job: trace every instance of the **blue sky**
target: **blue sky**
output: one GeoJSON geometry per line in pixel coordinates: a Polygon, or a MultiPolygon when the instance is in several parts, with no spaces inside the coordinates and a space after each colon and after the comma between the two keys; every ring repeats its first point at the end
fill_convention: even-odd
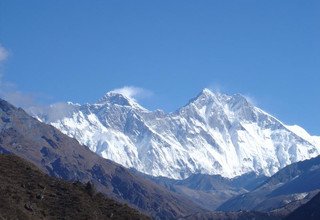
{"type": "Polygon", "coordinates": [[[30,0],[0,1],[0,52],[1,90],[15,102],[28,102],[49,103],[69,100],[80,103],[93,102],[98,99],[107,91],[126,86],[138,86],[143,93],[140,103],[150,109],[161,108],[167,111],[172,111],[185,104],[205,87],[227,93],[241,93],[252,98],[257,105],[287,123],[301,125],[312,133],[320,135],[320,98],[320,1],[314,0],[305,1],[287,0],[207,0],[194,1],[185,0],[163,1],[124,1],[120,0],[108,1],[58,0],[54,1],[30,0]]]}

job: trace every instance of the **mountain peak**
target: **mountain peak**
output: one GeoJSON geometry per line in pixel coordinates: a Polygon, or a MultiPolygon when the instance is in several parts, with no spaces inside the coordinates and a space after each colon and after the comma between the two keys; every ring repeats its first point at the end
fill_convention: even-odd
{"type": "Polygon", "coordinates": [[[231,103],[239,105],[239,107],[242,107],[252,105],[250,101],[249,101],[247,97],[239,93],[238,93],[231,95],[223,93],[218,92],[214,92],[207,88],[205,88],[191,101],[198,100],[211,100],[218,103],[231,103]]]}
{"type": "Polygon", "coordinates": [[[137,102],[133,97],[129,97],[129,96],[122,93],[117,92],[113,91],[109,91],[99,100],[97,104],[107,104],[105,103],[113,104],[130,107],[137,108],[141,110],[147,110],[144,108],[140,105],[137,102]]]}
{"type": "Polygon", "coordinates": [[[210,89],[206,88],[204,88],[201,93],[201,94],[212,95],[213,95],[213,93],[210,89]]]}
{"type": "Polygon", "coordinates": [[[121,105],[130,106],[130,98],[127,97],[122,94],[111,91],[109,92],[107,92],[99,101],[99,103],[109,102],[109,103],[121,105]]]}
{"type": "Polygon", "coordinates": [[[213,91],[207,88],[204,88],[198,95],[196,98],[201,97],[209,97],[219,99],[217,100],[223,99],[230,98],[230,96],[224,93],[222,93],[218,91],[213,91]]]}
{"type": "Polygon", "coordinates": [[[226,99],[224,98],[228,96],[227,95],[217,92],[213,92],[209,89],[208,88],[204,88],[200,93],[189,101],[185,106],[187,106],[192,103],[203,103],[200,105],[205,105],[209,103],[207,102],[221,102],[221,100],[226,99]]]}

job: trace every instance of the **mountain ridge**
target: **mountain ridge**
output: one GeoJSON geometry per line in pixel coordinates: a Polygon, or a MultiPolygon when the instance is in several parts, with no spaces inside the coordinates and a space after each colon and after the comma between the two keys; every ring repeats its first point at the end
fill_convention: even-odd
{"type": "Polygon", "coordinates": [[[316,137],[303,133],[295,132],[275,117],[256,107],[240,94],[236,94],[232,96],[204,89],[197,96],[189,101],[186,105],[171,113],[166,113],[160,110],[154,111],[147,110],[141,106],[134,100],[119,93],[109,92],[101,99],[97,103],[81,105],[65,104],[61,106],[51,106],[45,109],[33,109],[29,111],[33,116],[46,123],[53,125],[67,135],[76,139],[104,158],[110,159],[127,167],[133,167],[142,172],[155,176],[162,176],[177,179],[183,179],[195,173],[200,173],[213,175],[217,174],[230,178],[250,172],[270,176],[280,169],[292,163],[317,156],[320,152],[320,145],[316,137]]]}
{"type": "Polygon", "coordinates": [[[309,201],[313,196],[319,192],[320,186],[319,182],[320,176],[320,156],[291,164],[280,170],[275,174],[266,180],[256,188],[251,191],[234,197],[223,203],[218,209],[222,211],[248,210],[265,211],[270,211],[273,209],[292,203],[299,203],[302,201],[309,201]]]}

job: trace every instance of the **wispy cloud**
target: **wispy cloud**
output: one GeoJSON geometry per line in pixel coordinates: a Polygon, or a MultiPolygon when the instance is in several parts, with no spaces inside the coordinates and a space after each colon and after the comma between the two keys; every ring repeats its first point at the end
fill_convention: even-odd
{"type": "Polygon", "coordinates": [[[259,105],[258,104],[257,99],[251,95],[246,94],[242,95],[247,99],[248,102],[255,106],[259,105]]]}
{"type": "Polygon", "coordinates": [[[1,62],[5,61],[8,57],[9,53],[8,53],[7,49],[0,44],[0,62],[1,62]]]}
{"type": "Polygon", "coordinates": [[[210,89],[212,92],[222,93],[225,89],[221,84],[215,83],[211,83],[213,84],[208,85],[206,88],[210,89]]]}
{"type": "Polygon", "coordinates": [[[1,79],[0,82],[0,97],[5,100],[18,107],[27,108],[31,106],[35,106],[36,104],[36,97],[34,94],[26,93],[22,92],[17,89],[17,86],[11,83],[5,82],[1,79]]]}
{"type": "Polygon", "coordinates": [[[15,84],[9,82],[4,79],[5,73],[4,75],[4,71],[1,67],[6,60],[8,59],[9,53],[7,49],[0,43],[0,93],[0,97],[5,100],[16,106],[24,108],[27,108],[31,106],[35,106],[36,104],[36,98],[34,94],[26,93],[20,91],[15,84]]]}
{"type": "MultiPolygon", "coordinates": [[[[225,85],[220,84],[215,82],[216,83],[211,83],[211,84],[207,86],[207,88],[214,92],[221,93],[223,93],[231,95],[234,93],[230,92],[231,91],[233,90],[229,88],[225,85]]],[[[255,106],[259,105],[257,100],[253,95],[246,93],[241,93],[242,96],[246,98],[248,102],[249,102],[255,106]]]]}
{"type": "Polygon", "coordinates": [[[123,86],[125,87],[115,89],[110,92],[112,92],[122,94],[122,95],[134,100],[137,100],[149,97],[153,95],[154,94],[150,91],[139,87],[131,86],[123,86]]]}
{"type": "MultiPolygon", "coordinates": [[[[0,98],[4,99],[17,107],[21,107],[25,109],[31,109],[32,107],[37,108],[43,107],[43,105],[39,103],[39,98],[43,98],[48,99],[48,97],[44,97],[43,95],[25,92],[19,90],[17,85],[6,80],[5,79],[5,75],[3,70],[1,67],[8,58],[9,54],[8,50],[0,43],[0,98]]],[[[153,94],[152,92],[143,88],[134,86],[125,86],[123,87],[114,89],[112,92],[119,93],[133,100],[140,100],[152,96],[153,94]]],[[[66,105],[56,105],[54,109],[64,109],[66,105]]]]}

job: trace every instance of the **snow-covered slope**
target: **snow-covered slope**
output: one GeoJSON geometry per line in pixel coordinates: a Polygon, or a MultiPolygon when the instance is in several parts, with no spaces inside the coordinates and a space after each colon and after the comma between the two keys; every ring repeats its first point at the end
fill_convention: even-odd
{"type": "Polygon", "coordinates": [[[267,113],[251,104],[244,96],[237,94],[231,96],[219,93],[214,93],[205,88],[201,93],[186,105],[175,112],[167,114],[160,110],[154,111],[149,111],[142,107],[132,99],[111,91],[95,104],[82,105],[69,103],[53,105],[45,109],[34,109],[30,112],[40,120],[53,125],[64,133],[75,138],[80,142],[88,146],[91,150],[104,157],[110,159],[127,167],[133,167],[142,172],[156,176],[164,176],[178,179],[185,178],[194,173],[219,174],[226,177],[232,177],[253,171],[260,174],[271,175],[288,164],[320,155],[320,139],[314,138],[302,129],[286,125],[267,113]]]}
{"type": "Polygon", "coordinates": [[[286,127],[293,132],[304,139],[308,141],[316,146],[320,147],[320,137],[318,136],[312,136],[305,130],[301,127],[297,125],[292,125],[288,126],[288,124],[286,127]]]}

